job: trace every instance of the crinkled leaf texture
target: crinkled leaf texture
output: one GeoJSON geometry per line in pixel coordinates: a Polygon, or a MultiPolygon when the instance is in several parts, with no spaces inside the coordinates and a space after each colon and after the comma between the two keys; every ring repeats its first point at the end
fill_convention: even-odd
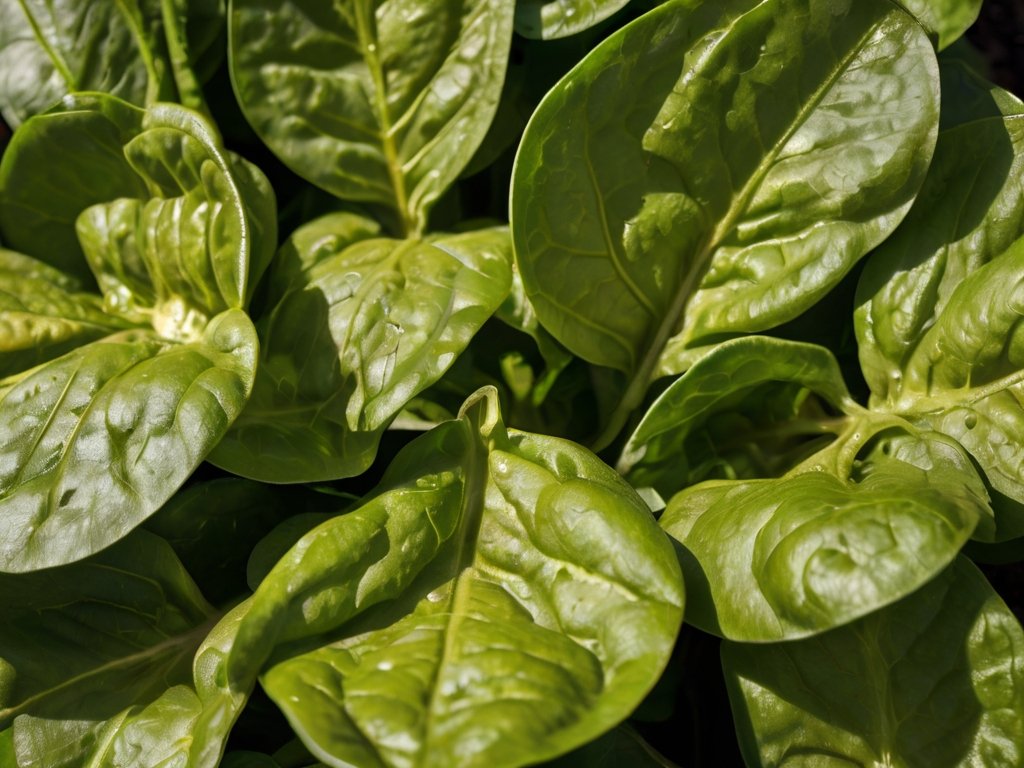
{"type": "Polygon", "coordinates": [[[554,39],[564,37],[581,32],[601,22],[625,6],[629,0],[517,0],[515,14],[515,32],[528,38],[545,39],[554,39]]]}
{"type": "Polygon", "coordinates": [[[778,476],[793,467],[781,464],[802,452],[809,439],[812,445],[830,437],[829,413],[811,409],[807,399],[812,392],[836,409],[855,408],[833,354],[821,346],[766,337],[750,336],[723,342],[697,362],[652,404],[624,446],[618,469],[634,487],[652,487],[664,498],[715,474],[731,479],[778,476]]]}
{"type": "Polygon", "coordinates": [[[125,331],[94,342],[0,384],[0,571],[29,571],[78,560],[117,541],[154,512],[174,493],[217,443],[243,407],[253,385],[258,346],[255,328],[243,311],[233,309],[216,316],[197,340],[182,344],[166,341],[147,331],[125,331]]]}
{"type": "Polygon", "coordinates": [[[672,497],[660,524],[680,545],[679,554],[689,595],[688,622],[729,639],[752,642],[789,640],[813,635],[840,626],[898,600],[927,583],[949,564],[979,525],[992,526],[984,487],[962,447],[943,435],[917,432],[908,424],[855,419],[835,442],[780,479],[737,481],[706,481],[672,497]]]}
{"type": "Polygon", "coordinates": [[[381,434],[411,398],[439,379],[509,293],[512,257],[507,229],[495,228],[452,235],[435,235],[424,241],[371,237],[377,227],[367,220],[348,214],[332,214],[300,228],[279,253],[271,279],[270,312],[260,321],[261,359],[252,400],[210,460],[233,473],[269,482],[304,482],[354,476],[364,472],[373,460],[381,434]]]}
{"type": "Polygon", "coordinates": [[[245,307],[254,284],[268,264],[276,244],[276,216],[273,192],[260,171],[226,151],[214,126],[197,113],[174,104],[157,104],[144,111],[110,96],[98,93],[67,96],[58,106],[26,122],[13,137],[0,166],[0,230],[11,247],[61,269],[89,284],[96,280],[111,312],[150,323],[163,335],[174,338],[186,337],[223,309],[245,307]],[[62,163],[54,164],[51,159],[59,153],[62,163]],[[50,169],[41,178],[39,168],[50,169]]]}
{"type": "Polygon", "coordinates": [[[769,767],[795,765],[905,766],[909,768],[944,768],[1012,766],[1024,764],[1024,630],[978,570],[964,558],[960,559],[920,590],[897,603],[849,625],[807,640],[767,645],[723,644],[722,658],[741,745],[747,764],[769,767]]]}
{"type": "Polygon", "coordinates": [[[609,468],[584,449],[567,441],[504,429],[493,389],[471,396],[458,420],[447,422],[414,441],[395,458],[376,493],[359,508],[319,526],[299,541],[259,585],[229,658],[229,676],[241,686],[262,668],[262,683],[315,757],[332,766],[519,766],[552,757],[595,738],[628,715],[654,683],[668,659],[682,617],[682,584],[673,551],[640,498],[609,468]]]}
{"type": "Polygon", "coordinates": [[[57,357],[79,346],[132,326],[129,321],[105,312],[100,296],[80,291],[77,280],[30,257],[0,248],[0,379],[16,374],[57,357]]]}
{"type": "Polygon", "coordinates": [[[227,689],[222,664],[246,604],[219,620],[164,540],[140,530],[104,551],[80,562],[36,573],[0,576],[0,594],[6,625],[0,643],[0,728],[13,722],[12,744],[18,768],[160,768],[170,764],[199,768],[214,768],[247,694],[227,689]]]}
{"type": "Polygon", "coordinates": [[[488,131],[500,97],[511,40],[514,4],[511,0],[452,0],[448,2],[359,0],[324,3],[319,0],[233,0],[229,22],[230,64],[235,91],[248,120],[271,149],[298,174],[342,198],[383,204],[396,212],[401,235],[423,232],[428,208],[457,179],[488,131]]]}
{"type": "Polygon", "coordinates": [[[961,37],[976,20],[981,8],[982,0],[898,0],[902,5],[919,19],[924,25],[935,33],[938,39],[937,48],[942,50],[961,37]]]}
{"type": "Polygon", "coordinates": [[[9,125],[16,127],[31,116],[47,109],[71,91],[104,91],[141,106],[161,98],[173,100],[175,95],[163,36],[160,2],[153,0],[127,0],[120,2],[84,3],[77,0],[0,0],[0,112],[9,125]]]}
{"type": "Polygon", "coordinates": [[[992,487],[997,514],[996,539],[1003,540],[1024,535],[1024,448],[1019,440],[1024,431],[1024,346],[1020,321],[1024,305],[1024,182],[1024,114],[990,116],[993,110],[1023,109],[994,93],[976,104],[981,116],[971,121],[964,115],[940,135],[935,160],[921,194],[903,226],[872,256],[861,278],[855,322],[862,366],[871,388],[873,408],[893,411],[954,437],[973,455],[992,487]]]}
{"type": "Polygon", "coordinates": [[[935,140],[938,117],[938,71],[931,45],[916,20],[886,0],[671,0],[619,31],[598,46],[547,95],[529,123],[516,160],[511,199],[512,232],[522,277],[542,324],[571,351],[591,362],[622,370],[633,380],[623,400],[626,410],[639,405],[651,375],[686,370],[689,348],[728,336],[758,331],[793,318],[824,295],[859,259],[894,229],[908,209],[924,177],[935,140]]]}

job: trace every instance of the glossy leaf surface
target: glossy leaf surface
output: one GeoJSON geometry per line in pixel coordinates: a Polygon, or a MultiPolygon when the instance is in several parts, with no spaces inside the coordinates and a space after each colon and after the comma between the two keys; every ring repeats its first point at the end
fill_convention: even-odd
{"type": "Polygon", "coordinates": [[[975,567],[962,558],[916,594],[847,626],[810,639],[769,645],[747,645],[725,642],[722,657],[745,760],[751,765],[897,765],[909,768],[951,768],[965,766],[1012,766],[1024,760],[1024,634],[1018,621],[975,567]]]}
{"type": "Polygon", "coordinates": [[[72,91],[104,91],[139,105],[175,96],[162,33],[160,0],[124,0],[120,2],[82,3],[75,0],[1,0],[0,5],[0,114],[14,128],[29,117],[45,110],[72,91]]]}
{"type": "Polygon", "coordinates": [[[273,194],[261,173],[225,152],[215,128],[195,112],[164,103],[143,111],[100,93],[66,98],[60,107],[27,122],[5,153],[0,170],[0,224],[6,239],[26,253],[77,275],[94,275],[111,312],[150,322],[161,334],[175,339],[193,336],[214,314],[246,305],[250,284],[268,263],[276,237],[273,194]],[[49,174],[47,185],[34,184],[41,162],[70,145],[81,152],[49,174]]]}
{"type": "Polygon", "coordinates": [[[241,410],[252,387],[257,355],[256,331],[244,313],[234,309],[215,318],[198,341],[186,344],[169,343],[143,331],[128,331],[82,347],[32,371],[0,391],[0,571],[36,570],[80,559],[115,542],[153,513],[179,487],[212,448],[241,410]]]}
{"type": "Polygon", "coordinates": [[[367,239],[363,222],[343,214],[329,219],[338,226],[332,234],[323,220],[300,230],[282,250],[273,275],[273,308],[260,324],[262,354],[254,392],[248,408],[211,458],[220,467],[258,480],[284,482],[323,480],[358,475],[371,464],[382,431],[413,396],[440,378],[506,296],[512,276],[508,232],[500,228],[454,235],[437,235],[426,241],[402,241],[379,238],[367,239]]]}
{"type": "Polygon", "coordinates": [[[423,232],[428,208],[459,175],[488,131],[501,91],[512,31],[513,2],[504,0],[461,0],[442,4],[417,1],[348,0],[326,5],[316,0],[234,0],[230,20],[230,60],[236,93],[249,121],[271,149],[299,174],[341,198],[384,204],[396,212],[401,235],[423,232]]]}
{"type": "Polygon", "coordinates": [[[111,716],[128,704],[147,700],[178,680],[187,680],[190,660],[208,630],[213,612],[165,542],[142,531],[89,559],[53,570],[29,574],[0,574],[0,599],[6,620],[0,647],[4,684],[0,701],[0,727],[5,727],[19,714],[58,718],[79,715],[83,720],[98,712],[111,716]]]}
{"type": "Polygon", "coordinates": [[[880,434],[875,444],[862,447],[871,437],[871,424],[855,422],[838,441],[786,476],[777,480],[707,481],[672,497],[660,525],[683,546],[680,556],[690,597],[689,623],[735,641],[764,642],[795,639],[831,629],[892,603],[928,582],[952,561],[988,511],[984,489],[963,449],[942,435],[880,434]],[[868,451],[859,461],[855,455],[868,451]]]}
{"type": "Polygon", "coordinates": [[[273,656],[262,683],[314,755],[327,763],[367,766],[521,765],[550,757],[586,742],[626,716],[654,682],[671,649],[681,616],[682,591],[674,556],[640,498],[594,455],[566,441],[503,429],[493,393],[471,397],[461,417],[418,438],[396,457],[376,494],[361,507],[321,525],[298,542],[261,583],[228,662],[232,678],[244,680],[273,656]]]}
{"type": "Polygon", "coordinates": [[[555,39],[578,33],[604,20],[625,6],[629,0],[516,0],[515,29],[517,33],[526,37],[542,39],[555,39]]]}
{"type": "Polygon", "coordinates": [[[829,435],[826,418],[801,418],[801,409],[809,392],[820,396],[837,408],[853,403],[833,355],[824,347],[764,337],[746,337],[722,343],[674,382],[651,406],[627,442],[617,468],[634,487],[652,486],[665,498],[714,473],[744,476],[748,465],[762,477],[774,474],[771,464],[786,454],[786,437],[815,439],[829,435]],[[777,436],[778,442],[768,445],[777,436]]]}
{"type": "Polygon", "coordinates": [[[977,19],[983,0],[900,0],[901,4],[919,19],[923,24],[938,36],[938,50],[943,49],[962,36],[977,19]]]}
{"type": "Polygon", "coordinates": [[[633,379],[623,407],[638,406],[651,375],[685,370],[687,349],[714,339],[768,328],[794,317],[824,295],[858,259],[893,230],[908,209],[924,177],[936,134],[938,73],[931,46],[917,22],[892,4],[878,0],[850,3],[826,0],[675,0],[661,6],[608,38],[548,94],[530,122],[516,161],[510,206],[517,261],[541,322],[571,351],[591,362],[623,370],[633,379]]]}
{"type": "Polygon", "coordinates": [[[100,297],[77,290],[77,282],[72,278],[30,257],[0,249],[0,379],[26,370],[89,342],[130,327],[130,323],[105,312],[100,297]]]}
{"type": "Polygon", "coordinates": [[[1020,183],[1024,152],[1024,115],[988,117],[994,107],[1003,112],[1015,106],[995,94],[986,104],[978,103],[981,119],[961,122],[942,133],[927,183],[906,222],[868,263],[859,286],[859,305],[855,316],[862,366],[872,390],[874,407],[896,411],[960,440],[981,465],[992,488],[1011,502],[999,506],[998,539],[1014,538],[1024,533],[1020,438],[1024,423],[1020,383],[1024,362],[1017,332],[1022,295],[1018,277],[1024,252],[1024,186],[1020,183]]]}

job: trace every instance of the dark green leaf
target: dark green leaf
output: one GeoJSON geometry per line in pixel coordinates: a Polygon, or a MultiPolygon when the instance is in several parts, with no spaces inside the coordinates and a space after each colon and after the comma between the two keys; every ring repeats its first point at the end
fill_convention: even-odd
{"type": "Polygon", "coordinates": [[[923,179],[935,140],[938,115],[938,73],[931,45],[914,19],[885,0],[840,3],[833,0],[672,0],[611,36],[551,91],[533,116],[517,156],[510,207],[516,255],[529,296],[544,326],[571,351],[589,361],[625,372],[631,379],[621,410],[637,407],[652,375],[682,371],[689,365],[688,350],[724,336],[759,331],[791,319],[827,293],[861,256],[893,230],[909,207],[923,179]]]}
{"type": "Polygon", "coordinates": [[[529,38],[550,39],[559,38],[578,33],[602,21],[625,6],[629,0],[516,0],[515,29],[517,33],[529,38]]]}
{"type": "Polygon", "coordinates": [[[76,91],[104,91],[139,105],[175,97],[163,35],[160,0],[121,0],[117,2],[85,3],[74,0],[0,0],[0,114],[14,128],[31,116],[47,109],[68,93],[76,91]]]}
{"type": "Polygon", "coordinates": [[[16,374],[57,357],[77,347],[132,326],[129,322],[105,312],[102,300],[97,296],[77,291],[74,279],[27,256],[0,249],[0,379],[16,374]]]}

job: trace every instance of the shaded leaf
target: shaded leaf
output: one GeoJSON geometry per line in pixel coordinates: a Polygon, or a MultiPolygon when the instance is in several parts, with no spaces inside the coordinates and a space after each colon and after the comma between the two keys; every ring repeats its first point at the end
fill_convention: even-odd
{"type": "Polygon", "coordinates": [[[846,626],[807,640],[767,645],[723,644],[722,657],[743,753],[749,765],[778,766],[790,763],[793,756],[806,765],[896,765],[918,768],[1019,765],[1024,759],[1024,634],[1017,620],[975,567],[961,557],[947,570],[904,600],[846,626]]]}

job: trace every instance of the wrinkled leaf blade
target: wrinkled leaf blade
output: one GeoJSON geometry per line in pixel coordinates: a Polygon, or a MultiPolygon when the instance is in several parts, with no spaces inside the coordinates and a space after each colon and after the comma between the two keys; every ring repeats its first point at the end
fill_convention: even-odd
{"type": "Polygon", "coordinates": [[[468,0],[438,5],[417,0],[397,6],[376,0],[348,0],[328,6],[314,0],[234,0],[229,18],[230,64],[235,91],[248,120],[271,149],[298,174],[343,199],[379,203],[396,211],[401,236],[423,232],[428,208],[458,177],[489,129],[501,92],[512,32],[513,3],[505,0],[468,0]]]}
{"type": "MultiPolygon", "coordinates": [[[[306,482],[359,475],[371,464],[382,432],[410,399],[441,377],[507,295],[512,274],[507,231],[501,228],[433,237],[428,242],[378,239],[350,241],[348,235],[331,238],[314,221],[312,237],[297,233],[296,239],[320,255],[299,257],[299,265],[275,268],[292,280],[269,316],[261,322],[262,356],[251,403],[210,459],[220,467],[253,479],[276,482],[306,482]]],[[[282,257],[294,252],[286,245],[282,257]]]]}
{"type": "Polygon", "coordinates": [[[891,606],[847,626],[810,639],[770,645],[723,644],[722,657],[741,746],[748,764],[782,765],[788,755],[797,755],[808,764],[904,765],[910,768],[952,768],[967,765],[1018,765],[1024,758],[1024,631],[981,573],[963,557],[922,589],[891,606]]]}
{"type": "Polygon", "coordinates": [[[0,392],[0,571],[29,571],[82,559],[123,537],[165,502],[213,448],[244,405],[252,387],[258,344],[253,326],[243,312],[232,310],[215,318],[199,341],[178,345],[159,340],[144,332],[126,332],[78,349],[27,374],[0,392]]]}

